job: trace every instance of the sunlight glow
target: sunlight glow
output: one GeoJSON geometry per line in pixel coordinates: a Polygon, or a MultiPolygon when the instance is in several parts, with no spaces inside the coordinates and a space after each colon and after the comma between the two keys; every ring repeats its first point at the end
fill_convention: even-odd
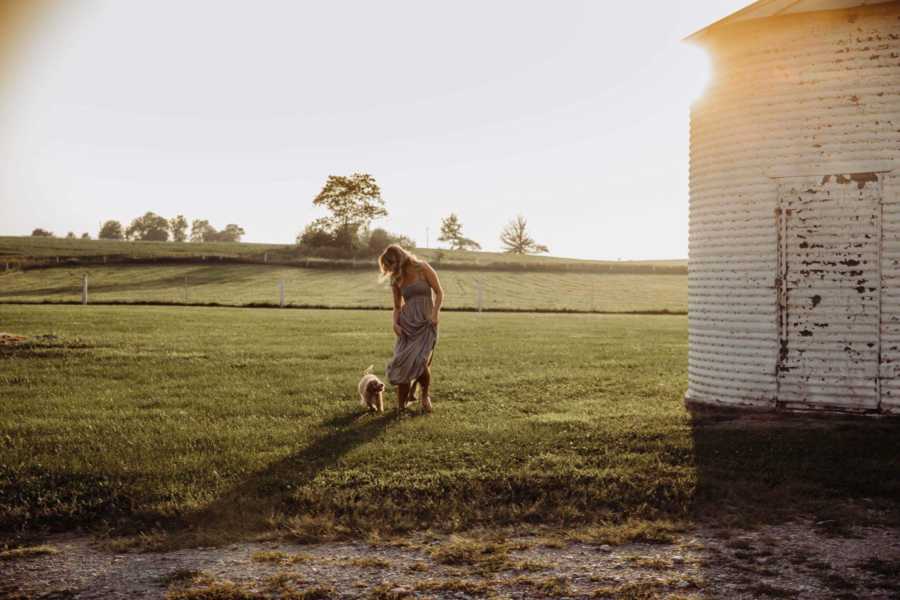
{"type": "Polygon", "coordinates": [[[689,92],[689,97],[693,103],[701,99],[706,91],[712,79],[713,73],[712,62],[709,53],[701,47],[694,44],[684,43],[683,48],[684,58],[683,63],[686,67],[684,73],[684,86],[689,92]]]}

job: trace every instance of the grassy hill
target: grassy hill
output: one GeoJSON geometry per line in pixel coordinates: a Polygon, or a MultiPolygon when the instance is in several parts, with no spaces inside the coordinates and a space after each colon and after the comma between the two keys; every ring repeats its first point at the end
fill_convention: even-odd
{"type": "MultiPolygon", "coordinates": [[[[98,258],[102,257],[146,260],[155,259],[224,258],[256,262],[305,263],[307,258],[298,254],[296,246],[272,244],[219,242],[208,243],[172,242],[139,242],[100,240],[76,240],[53,238],[0,236],[0,262],[7,261],[14,265],[32,262],[55,264],[56,260],[98,258]]],[[[449,267],[491,268],[501,264],[527,269],[552,268],[606,272],[645,270],[651,272],[685,272],[686,260],[644,261],[600,261],[531,255],[519,256],[501,253],[460,251],[417,248],[415,253],[426,260],[449,267]]],[[[352,261],[330,261],[319,259],[308,259],[317,262],[347,263],[352,261]]],[[[374,262],[374,259],[359,259],[358,263],[374,262]]]]}
{"type": "MultiPolygon", "coordinates": [[[[81,275],[88,274],[90,302],[114,302],[216,304],[236,306],[279,303],[279,282],[284,281],[286,302],[290,305],[355,308],[391,307],[391,294],[386,284],[381,283],[374,268],[365,270],[311,269],[286,266],[252,265],[150,265],[35,269],[0,273],[0,302],[71,302],[80,300],[81,275]]],[[[453,309],[476,308],[480,281],[484,309],[496,310],[563,310],[609,312],[654,311],[685,312],[687,303],[686,276],[615,273],[500,272],[447,270],[439,272],[446,295],[445,307],[453,309]]]]}
{"type": "MultiPolygon", "coordinates": [[[[234,243],[173,243],[72,240],[50,238],[0,237],[0,262],[10,261],[9,271],[0,263],[0,302],[79,302],[82,276],[88,275],[90,301],[96,303],[214,304],[232,306],[280,304],[280,282],[284,282],[286,304],[299,307],[387,308],[392,304],[388,288],[379,281],[374,260],[325,260],[298,256],[295,246],[234,243]]],[[[687,279],[684,261],[610,262],[490,253],[419,249],[415,251],[438,269],[447,294],[445,306],[450,309],[473,309],[479,306],[479,286],[482,307],[487,310],[619,312],[684,312],[687,308],[687,279]]]]}

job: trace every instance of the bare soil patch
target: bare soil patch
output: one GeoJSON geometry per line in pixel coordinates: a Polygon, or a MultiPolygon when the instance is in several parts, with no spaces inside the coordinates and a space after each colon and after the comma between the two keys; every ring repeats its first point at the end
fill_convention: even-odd
{"type": "Polygon", "coordinates": [[[419,535],[407,538],[304,545],[273,540],[162,552],[114,552],[108,543],[76,535],[41,540],[57,552],[23,553],[22,558],[0,562],[0,596],[7,598],[334,598],[338,599],[467,598],[794,598],[896,598],[900,593],[896,572],[900,564],[900,530],[888,527],[851,527],[839,537],[811,521],[741,530],[702,528],[673,536],[671,543],[630,543],[614,546],[586,539],[582,532],[556,532],[534,535],[486,533],[463,536],[419,535]]]}

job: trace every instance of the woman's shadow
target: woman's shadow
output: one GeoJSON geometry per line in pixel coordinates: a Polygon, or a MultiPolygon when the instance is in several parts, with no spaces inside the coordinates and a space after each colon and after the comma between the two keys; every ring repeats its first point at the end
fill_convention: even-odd
{"type": "Polygon", "coordinates": [[[297,512],[295,493],[310,483],[323,471],[335,465],[352,450],[368,443],[380,436],[390,424],[397,421],[392,413],[374,414],[353,411],[340,414],[320,423],[319,428],[326,431],[302,449],[248,476],[207,505],[186,517],[183,523],[186,527],[179,541],[171,540],[177,545],[201,545],[231,541],[271,528],[273,519],[279,516],[297,512]]]}

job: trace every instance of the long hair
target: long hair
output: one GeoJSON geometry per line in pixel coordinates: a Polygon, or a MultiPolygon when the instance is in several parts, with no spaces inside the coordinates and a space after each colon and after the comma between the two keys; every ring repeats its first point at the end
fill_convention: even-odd
{"type": "Polygon", "coordinates": [[[397,286],[403,278],[406,269],[409,265],[420,270],[422,263],[420,259],[397,244],[390,244],[378,258],[378,262],[381,273],[381,281],[390,280],[391,285],[397,286]]]}

